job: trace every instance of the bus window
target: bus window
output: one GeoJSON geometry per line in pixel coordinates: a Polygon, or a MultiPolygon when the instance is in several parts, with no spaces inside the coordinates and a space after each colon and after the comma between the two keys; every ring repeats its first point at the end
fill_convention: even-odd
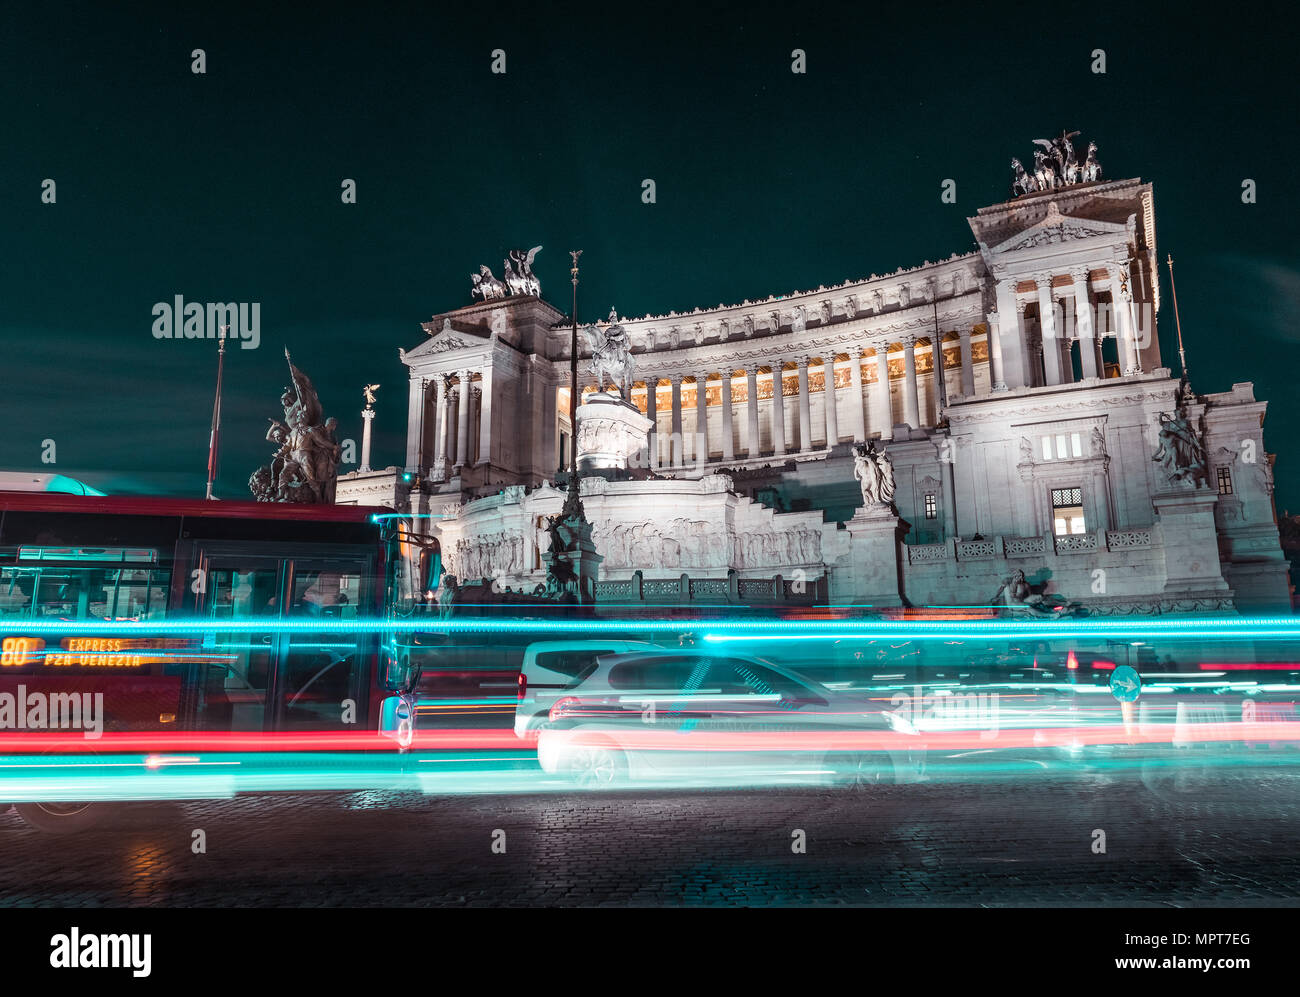
{"type": "Polygon", "coordinates": [[[29,618],[32,614],[33,594],[36,588],[37,576],[37,569],[9,567],[0,568],[0,618],[29,618]]]}
{"type": "MultiPolygon", "coordinates": [[[[375,640],[355,631],[292,632],[283,637],[284,658],[277,689],[280,705],[279,728],[291,730],[353,729],[366,723],[363,673],[370,656],[365,652],[375,640]]],[[[349,620],[358,618],[365,592],[370,591],[369,574],[353,566],[324,565],[319,571],[304,563],[296,563],[288,616],[295,619],[349,620]]]]}
{"type": "Polygon", "coordinates": [[[99,568],[47,564],[39,567],[0,567],[0,618],[119,619],[142,620],[164,618],[166,611],[169,574],[166,570],[131,568],[99,568]]]}
{"type": "MultiPolygon", "coordinates": [[[[202,729],[248,731],[261,730],[265,727],[268,691],[275,658],[276,636],[274,632],[217,632],[205,636],[203,660],[195,666],[201,670],[198,680],[197,724],[202,729]]],[[[207,616],[216,619],[239,620],[252,617],[277,615],[279,583],[277,567],[267,566],[244,571],[214,567],[209,570],[206,581],[207,616]]]]}

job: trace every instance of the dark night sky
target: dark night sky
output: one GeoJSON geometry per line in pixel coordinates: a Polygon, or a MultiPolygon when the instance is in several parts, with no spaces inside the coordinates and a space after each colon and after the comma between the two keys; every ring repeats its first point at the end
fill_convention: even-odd
{"type": "MultiPolygon", "coordinates": [[[[1173,252],[1194,385],[1203,392],[1251,379],[1270,405],[1265,441],[1278,454],[1278,507],[1300,508],[1300,452],[1290,428],[1300,415],[1293,345],[1300,334],[1294,10],[1248,5],[1212,23],[1124,4],[966,6],[956,15],[929,5],[790,4],[777,11],[646,5],[623,11],[493,3],[454,13],[355,4],[292,14],[268,4],[253,12],[42,6],[5,16],[0,41],[4,257],[0,272],[0,347],[5,388],[0,469],[57,470],[111,490],[202,494],[215,359],[213,342],[153,340],[151,306],[169,300],[261,302],[262,348],[229,354],[220,495],[245,498],[247,475],[271,454],[263,435],[286,379],[282,347],[312,376],[343,437],[360,438],[360,385],[380,381],[374,465],[402,461],[407,391],[396,348],[419,345],[421,320],[469,302],[469,274],[486,262],[498,273],[507,248],[545,245],[535,267],[551,300],[567,306],[567,249],[583,248],[583,319],[713,306],[880,273],[974,248],[964,217],[1006,196],[1011,156],[1029,157],[1032,139],[1071,128],[1098,142],[1106,175],[1155,181],[1159,253],[1173,252]],[[508,74],[489,73],[491,49],[507,50],[508,74]],[[341,179],[357,179],[358,204],[340,203],[341,179]],[[807,50],[808,75],[790,73],[790,51],[807,50]],[[41,180],[57,180],[57,205],[40,204],[41,180]],[[1242,179],[1257,180],[1259,204],[1241,204],[1242,179]],[[206,49],[208,74],[191,74],[190,51],[206,49]],[[657,180],[658,204],[641,204],[641,180],[657,180]],[[1090,73],[1092,49],[1106,50],[1108,74],[1090,73]],[[56,440],[58,464],[40,464],[43,439],[56,440]],[[940,203],[943,179],[957,180],[957,204],[940,203]]],[[[1167,280],[1160,329],[1167,365],[1177,363],[1167,280]]]]}

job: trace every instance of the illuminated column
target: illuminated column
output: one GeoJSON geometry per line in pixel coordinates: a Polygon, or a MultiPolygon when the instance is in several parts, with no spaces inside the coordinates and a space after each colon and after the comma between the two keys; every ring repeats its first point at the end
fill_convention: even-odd
{"type": "Polygon", "coordinates": [[[725,461],[734,461],[732,394],[732,371],[728,369],[722,372],[721,391],[721,397],[722,411],[721,416],[722,438],[722,456],[725,461]]]}
{"type": "Polygon", "coordinates": [[[913,429],[920,429],[919,399],[915,357],[916,337],[911,335],[903,337],[905,378],[904,391],[904,421],[913,429]]]}
{"type": "Polygon", "coordinates": [[[1038,296],[1040,325],[1046,380],[1047,385],[1058,385],[1063,383],[1062,358],[1060,339],[1055,320],[1055,304],[1052,292],[1052,279],[1050,275],[1036,277],[1038,296]]]}
{"type": "Polygon", "coordinates": [[[698,463],[707,462],[710,455],[707,428],[707,373],[698,373],[696,377],[696,429],[692,449],[693,458],[698,463]]]}
{"type": "Polygon", "coordinates": [[[778,357],[771,362],[773,385],[772,429],[773,443],[773,450],[775,455],[782,455],[786,453],[784,422],[783,379],[783,359],[778,357]]]}
{"type": "Polygon", "coordinates": [[[421,435],[424,428],[424,393],[424,381],[413,375],[409,381],[407,447],[406,452],[406,471],[414,473],[420,470],[417,466],[420,458],[421,435]]]}
{"type": "Polygon", "coordinates": [[[797,359],[796,364],[797,368],[799,392],[799,421],[800,451],[805,452],[810,451],[813,447],[808,378],[809,357],[805,356],[797,359]]]}
{"type": "Polygon", "coordinates": [[[469,434],[469,420],[471,400],[471,370],[461,370],[459,374],[459,385],[457,395],[458,419],[457,446],[453,461],[454,468],[459,470],[467,461],[469,434]]]}
{"type": "Polygon", "coordinates": [[[1080,349],[1082,378],[1086,379],[1099,377],[1096,342],[1088,293],[1088,269],[1082,268],[1071,271],[1074,296],[1076,328],[1080,349]]]}
{"type": "Polygon", "coordinates": [[[434,437],[435,441],[435,452],[432,477],[434,481],[444,481],[446,474],[446,447],[447,429],[450,401],[446,374],[438,374],[434,378],[436,422],[434,437]]]}
{"type": "Polygon", "coordinates": [[[482,402],[482,395],[479,386],[471,381],[470,388],[470,430],[469,441],[464,463],[468,465],[474,465],[478,462],[477,443],[479,419],[482,402]]]}
{"type": "Polygon", "coordinates": [[[1009,280],[999,280],[996,286],[997,313],[999,317],[998,332],[1000,384],[1010,389],[1028,386],[1030,381],[1025,339],[1022,330],[1020,305],[1017,299],[1016,284],[1009,280]]]}
{"type": "Polygon", "coordinates": [[[824,362],[824,394],[826,414],[825,418],[826,426],[826,448],[834,447],[839,441],[837,402],[837,394],[835,382],[834,359],[834,354],[830,353],[824,362]]]}
{"type": "Polygon", "coordinates": [[[646,381],[646,414],[651,424],[648,433],[647,443],[649,466],[655,469],[658,465],[657,403],[657,378],[648,377],[646,381]]]}
{"type": "Polygon", "coordinates": [[[372,429],[371,424],[375,414],[373,408],[367,407],[362,411],[363,423],[363,437],[361,451],[361,459],[358,471],[367,472],[371,471],[370,464],[371,441],[372,429]]]}
{"type": "Polygon", "coordinates": [[[987,336],[990,370],[991,392],[997,392],[1008,391],[1008,386],[1005,380],[1002,355],[1000,328],[1000,312],[993,312],[986,315],[988,332],[987,336]]]}
{"type": "Polygon", "coordinates": [[[877,370],[877,410],[881,428],[881,438],[885,440],[892,439],[892,428],[893,424],[887,344],[881,341],[876,348],[877,370]]]}
{"type": "Polygon", "coordinates": [[[758,394],[757,389],[757,367],[752,361],[746,371],[747,401],[747,456],[754,459],[760,455],[761,445],[759,423],[758,394]]]}
{"type": "Polygon", "coordinates": [[[683,463],[683,439],[681,401],[681,388],[682,374],[674,373],[670,377],[672,405],[671,442],[671,466],[680,467],[683,463]]]}
{"type": "Polygon", "coordinates": [[[1112,309],[1115,314],[1118,342],[1118,353],[1121,369],[1124,374],[1133,374],[1142,372],[1135,339],[1130,301],[1130,294],[1126,276],[1119,265],[1112,264],[1107,267],[1109,287],[1112,299],[1112,309]]]}
{"type": "Polygon", "coordinates": [[[970,328],[959,330],[960,350],[960,383],[963,396],[969,398],[975,396],[972,351],[972,332],[970,328]]]}
{"type": "Polygon", "coordinates": [[[479,416],[479,442],[478,463],[490,465],[492,456],[491,447],[492,412],[492,370],[489,365],[481,373],[479,416]]]}
{"type": "Polygon", "coordinates": [[[866,426],[862,379],[862,357],[859,349],[855,346],[850,351],[851,368],[850,373],[852,398],[850,410],[852,431],[854,435],[854,441],[863,441],[866,437],[866,426]]]}

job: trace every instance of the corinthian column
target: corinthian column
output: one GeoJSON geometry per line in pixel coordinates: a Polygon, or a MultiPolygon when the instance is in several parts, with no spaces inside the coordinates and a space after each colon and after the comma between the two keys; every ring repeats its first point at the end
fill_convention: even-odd
{"type": "Polygon", "coordinates": [[[683,463],[683,439],[681,401],[681,388],[682,374],[675,373],[670,376],[672,406],[671,441],[671,466],[680,467],[683,463]]]}
{"type": "Polygon", "coordinates": [[[810,451],[813,447],[808,378],[808,372],[809,358],[805,356],[797,359],[797,366],[799,393],[799,420],[800,450],[804,452],[810,451]]]}
{"type": "Polygon", "coordinates": [[[904,395],[904,421],[913,429],[920,429],[920,417],[918,387],[915,356],[916,337],[911,335],[903,337],[905,378],[904,395]]]}
{"type": "Polygon", "coordinates": [[[454,467],[458,469],[468,462],[469,422],[471,399],[471,370],[461,370],[459,374],[459,385],[457,395],[458,417],[457,448],[454,460],[454,467]]]}
{"type": "Polygon", "coordinates": [[[693,457],[697,463],[703,463],[708,461],[710,453],[707,429],[707,374],[702,372],[696,375],[696,430],[693,445],[693,457]]]}
{"type": "Polygon", "coordinates": [[[446,476],[446,443],[448,432],[447,425],[450,407],[450,401],[446,374],[437,374],[434,379],[435,391],[435,409],[437,413],[435,432],[435,452],[432,477],[434,481],[444,481],[446,476]]]}
{"type": "Polygon", "coordinates": [[[893,423],[887,343],[881,342],[876,345],[877,375],[877,417],[880,423],[882,440],[892,439],[892,429],[893,423]]]}
{"type": "Polygon", "coordinates": [[[862,357],[859,349],[855,346],[850,351],[851,368],[850,370],[852,399],[850,408],[851,426],[855,441],[863,441],[866,437],[866,424],[864,406],[862,375],[862,357]]]}
{"type": "Polygon", "coordinates": [[[647,439],[649,466],[655,469],[658,465],[657,403],[657,379],[652,376],[648,376],[646,381],[647,401],[646,414],[651,423],[647,439]]]}
{"type": "Polygon", "coordinates": [[[1039,307],[1039,315],[1046,382],[1049,386],[1063,383],[1062,360],[1059,334],[1055,321],[1055,304],[1052,292],[1052,276],[1036,276],[1039,307]]]}
{"type": "Polygon", "coordinates": [[[721,390],[722,455],[724,460],[729,461],[734,460],[732,396],[732,372],[725,369],[722,373],[721,390]]]}
{"type": "Polygon", "coordinates": [[[774,455],[782,455],[786,453],[786,449],[784,425],[783,378],[782,370],[783,366],[783,359],[778,357],[771,362],[773,383],[772,410],[772,425],[773,447],[774,455]]]}
{"type": "Polygon", "coordinates": [[[425,382],[413,374],[409,380],[407,447],[405,471],[413,473],[423,470],[417,467],[420,459],[420,448],[425,420],[425,382]]]}
{"type": "Polygon", "coordinates": [[[1088,270],[1084,268],[1070,271],[1073,287],[1077,335],[1080,346],[1081,370],[1083,379],[1095,378],[1099,376],[1096,342],[1088,293],[1088,270]]]}
{"type": "Polygon", "coordinates": [[[971,328],[959,329],[960,353],[960,383],[963,396],[969,398],[975,396],[972,351],[972,332],[971,328]]]}
{"type": "Polygon", "coordinates": [[[830,353],[824,362],[824,395],[826,414],[825,418],[826,426],[826,448],[834,447],[839,442],[837,403],[837,395],[835,383],[834,354],[830,353]]]}
{"type": "Polygon", "coordinates": [[[479,412],[479,434],[478,463],[490,465],[491,461],[492,397],[492,370],[490,366],[483,370],[481,376],[479,412]]]}
{"type": "Polygon", "coordinates": [[[1119,265],[1112,264],[1107,267],[1109,285],[1112,299],[1112,307],[1115,314],[1118,339],[1118,354],[1122,371],[1125,374],[1142,373],[1137,347],[1131,309],[1130,290],[1119,265]]]}
{"type": "Polygon", "coordinates": [[[757,366],[752,360],[746,371],[747,403],[747,456],[752,459],[758,457],[761,451],[757,383],[757,366]]]}

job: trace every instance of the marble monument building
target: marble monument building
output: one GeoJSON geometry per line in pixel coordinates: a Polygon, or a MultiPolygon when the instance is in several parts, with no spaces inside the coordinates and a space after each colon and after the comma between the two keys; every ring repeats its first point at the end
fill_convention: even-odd
{"type": "MultiPolygon", "coordinates": [[[[597,322],[579,339],[583,398],[577,430],[568,423],[570,319],[547,299],[531,269],[537,251],[512,253],[501,281],[485,266],[473,277],[473,302],[432,317],[422,342],[400,353],[409,374],[409,417],[403,466],[340,476],[336,501],[386,505],[413,516],[413,529],[436,538],[444,572],[526,591],[543,580],[548,518],[561,508],[571,447],[578,445],[583,503],[600,560],[597,596],[603,603],[829,601],[882,607],[1001,604],[1024,613],[1256,612],[1289,606],[1289,588],[1273,505],[1271,460],[1262,433],[1266,405],[1246,382],[1199,394],[1165,365],[1160,340],[1174,337],[1172,308],[1163,300],[1153,187],[1139,179],[1103,180],[1094,145],[1081,162],[1065,136],[1040,142],[1032,173],[1015,161],[1012,197],[967,219],[979,249],[895,272],[739,304],[597,322]]],[[[1194,387],[1207,390],[1215,372],[1201,368],[1194,387]]]]}

